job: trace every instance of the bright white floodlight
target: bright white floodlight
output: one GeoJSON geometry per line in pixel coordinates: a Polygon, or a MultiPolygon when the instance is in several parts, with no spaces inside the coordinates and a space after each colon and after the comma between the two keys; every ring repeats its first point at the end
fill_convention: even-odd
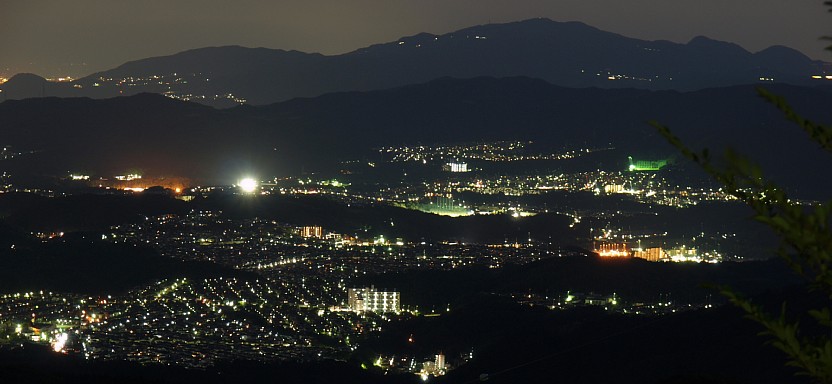
{"type": "Polygon", "coordinates": [[[258,186],[258,182],[254,179],[250,178],[245,178],[241,180],[240,180],[238,184],[238,185],[242,190],[243,191],[247,193],[252,193],[256,190],[258,186]]]}

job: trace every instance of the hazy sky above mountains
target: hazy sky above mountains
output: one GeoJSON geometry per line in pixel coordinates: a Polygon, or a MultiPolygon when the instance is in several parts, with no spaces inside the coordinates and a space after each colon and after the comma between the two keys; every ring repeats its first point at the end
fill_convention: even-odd
{"type": "Polygon", "coordinates": [[[604,30],[642,39],[685,42],[698,35],[736,43],[753,52],[774,45],[785,45],[800,50],[812,58],[832,61],[832,55],[823,51],[822,35],[832,35],[832,16],[820,0],[696,0],[296,0],[265,1],[261,0],[0,0],[0,76],[23,72],[34,72],[44,76],[72,75],[77,76],[111,68],[130,60],[175,53],[183,50],[207,46],[234,45],[288,49],[329,54],[336,54],[422,32],[440,34],[479,24],[507,22],[543,16],[558,21],[581,21],[604,30]]]}

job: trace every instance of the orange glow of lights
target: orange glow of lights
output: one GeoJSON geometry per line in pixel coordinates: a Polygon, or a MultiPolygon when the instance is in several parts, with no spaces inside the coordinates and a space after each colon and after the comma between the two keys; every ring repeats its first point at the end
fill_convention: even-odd
{"type": "Polygon", "coordinates": [[[630,254],[626,251],[610,250],[606,251],[599,251],[598,254],[602,257],[628,257],[629,255],[630,254]]]}
{"type": "Polygon", "coordinates": [[[600,244],[595,251],[599,256],[604,257],[629,257],[630,253],[627,248],[626,244],[600,244]]]}

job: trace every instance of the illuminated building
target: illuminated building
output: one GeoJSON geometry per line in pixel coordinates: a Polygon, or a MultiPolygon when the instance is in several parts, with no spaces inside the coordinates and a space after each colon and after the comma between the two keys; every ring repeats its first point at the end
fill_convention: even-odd
{"type": "Polygon", "coordinates": [[[112,179],[92,177],[88,175],[74,174],[70,176],[71,180],[80,181],[85,181],[88,186],[102,188],[112,188],[122,190],[128,190],[138,192],[155,187],[162,187],[176,192],[177,188],[180,192],[192,183],[189,179],[180,177],[159,177],[134,175],[118,176],[112,179]]]}
{"type": "Polygon", "coordinates": [[[142,176],[138,174],[130,174],[126,175],[121,175],[115,176],[115,179],[121,181],[128,181],[137,180],[142,178],[142,176]]]}
{"type": "Polygon", "coordinates": [[[437,371],[441,371],[445,369],[445,355],[441,352],[435,356],[435,370],[437,371]]]}
{"type": "Polygon", "coordinates": [[[380,313],[393,312],[397,313],[401,311],[400,296],[399,292],[378,291],[372,286],[368,288],[350,288],[348,291],[348,306],[353,310],[359,312],[364,311],[368,311],[380,313]]]}
{"type": "Polygon", "coordinates": [[[616,193],[620,193],[624,191],[625,191],[624,185],[620,184],[610,184],[604,186],[604,192],[608,194],[616,193]]]}
{"type": "Polygon", "coordinates": [[[668,161],[666,159],[656,160],[635,160],[630,156],[628,156],[629,164],[628,171],[657,171],[666,166],[668,161]]]}
{"type": "Polygon", "coordinates": [[[322,227],[318,226],[305,226],[300,228],[300,235],[305,238],[322,238],[323,234],[322,227]]]}
{"type": "Polygon", "coordinates": [[[426,381],[430,375],[437,376],[443,375],[447,373],[447,368],[444,354],[441,351],[439,354],[435,355],[435,359],[432,361],[427,361],[423,362],[421,371],[417,373],[426,381]]]}
{"type": "Polygon", "coordinates": [[[703,261],[702,257],[698,253],[696,248],[686,248],[684,245],[680,247],[667,250],[667,257],[670,261],[677,262],[699,262],[703,261]]]}
{"type": "Polygon", "coordinates": [[[584,304],[588,306],[602,306],[607,304],[608,303],[608,299],[602,296],[598,295],[589,295],[584,298],[584,304]]]}
{"type": "Polygon", "coordinates": [[[630,256],[630,252],[628,251],[625,243],[618,244],[614,243],[604,243],[597,246],[594,252],[598,254],[602,257],[626,257],[630,256]]]}
{"type": "Polygon", "coordinates": [[[641,258],[649,261],[656,262],[664,258],[664,250],[660,247],[653,247],[655,248],[640,249],[636,249],[633,253],[633,257],[641,258]]]}
{"type": "Polygon", "coordinates": [[[90,176],[89,175],[71,174],[70,177],[70,179],[74,181],[85,180],[89,180],[90,178],[90,176]]]}
{"type": "Polygon", "coordinates": [[[463,172],[467,172],[469,171],[467,163],[463,163],[451,162],[450,163],[446,163],[443,167],[444,172],[445,171],[458,173],[463,172]]]}
{"type": "Polygon", "coordinates": [[[428,377],[436,371],[435,362],[433,361],[425,361],[423,364],[422,369],[419,374],[422,377],[423,381],[427,381],[428,377]]]}

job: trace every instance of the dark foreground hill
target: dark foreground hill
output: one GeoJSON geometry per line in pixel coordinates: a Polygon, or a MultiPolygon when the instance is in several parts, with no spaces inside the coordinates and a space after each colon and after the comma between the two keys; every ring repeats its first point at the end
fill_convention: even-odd
{"type": "Polygon", "coordinates": [[[356,281],[357,285],[375,285],[381,287],[396,287],[409,302],[422,308],[444,309],[449,303],[452,308],[460,305],[483,293],[505,294],[530,292],[544,294],[554,297],[562,297],[567,291],[610,295],[614,293],[630,302],[654,302],[663,298],[684,303],[704,302],[708,299],[718,302],[722,301],[713,287],[728,285],[746,294],[759,294],[771,289],[779,289],[803,282],[778,259],[739,263],[706,264],[688,263],[656,263],[638,259],[612,259],[589,256],[578,257],[551,258],[523,266],[509,266],[496,270],[481,268],[471,268],[446,272],[426,271],[395,273],[362,277],[356,281]]]}
{"type": "Polygon", "coordinates": [[[460,319],[430,324],[435,329],[443,329],[448,326],[463,333],[468,329],[481,332],[481,349],[474,348],[475,361],[436,381],[442,383],[478,383],[483,377],[494,383],[535,383],[539,382],[608,383],[798,383],[806,382],[805,378],[795,376],[795,369],[786,366],[783,354],[765,342],[765,338],[759,336],[757,325],[743,318],[740,311],[730,307],[668,315],[660,318],[644,318],[606,315],[602,313],[552,313],[540,308],[535,315],[528,314],[534,309],[516,310],[513,315],[506,314],[508,308],[498,305],[479,307],[475,314],[460,314],[460,319]]]}
{"type": "Polygon", "coordinates": [[[8,351],[0,350],[0,377],[15,383],[71,384],[80,383],[126,383],[135,384],[153,383],[157,384],[194,382],[205,383],[273,382],[276,377],[282,383],[369,383],[389,384],[402,383],[416,383],[422,381],[415,375],[389,377],[362,370],[359,366],[337,361],[311,362],[287,362],[267,364],[252,362],[229,362],[220,366],[206,370],[191,370],[175,367],[124,362],[94,362],[57,354],[46,348],[35,346],[26,346],[25,348],[8,351]]]}
{"type": "Polygon", "coordinates": [[[485,374],[489,382],[506,383],[558,382],[597,383],[800,383],[793,369],[786,367],[783,355],[758,335],[760,327],[743,317],[739,309],[718,304],[724,302],[713,288],[702,288],[704,282],[730,285],[776,313],[782,300],[788,301],[790,311],[796,314],[825,303],[824,298],[807,294],[799,279],[779,260],[750,263],[714,265],[680,265],[651,263],[640,260],[605,260],[589,258],[548,259],[526,266],[489,270],[462,270],[447,272],[418,272],[366,277],[357,283],[399,287],[403,300],[418,304],[423,311],[437,310],[439,315],[392,323],[386,333],[364,344],[361,353],[368,358],[393,351],[424,356],[444,350],[450,362],[460,353],[473,353],[474,360],[436,381],[451,383],[478,383],[485,374]],[[702,302],[711,294],[715,308],[670,314],[659,317],[610,314],[598,308],[584,307],[564,311],[518,304],[499,293],[532,293],[563,297],[567,289],[577,292],[616,293],[627,302],[655,302],[661,298],[675,303],[702,302]]]}

